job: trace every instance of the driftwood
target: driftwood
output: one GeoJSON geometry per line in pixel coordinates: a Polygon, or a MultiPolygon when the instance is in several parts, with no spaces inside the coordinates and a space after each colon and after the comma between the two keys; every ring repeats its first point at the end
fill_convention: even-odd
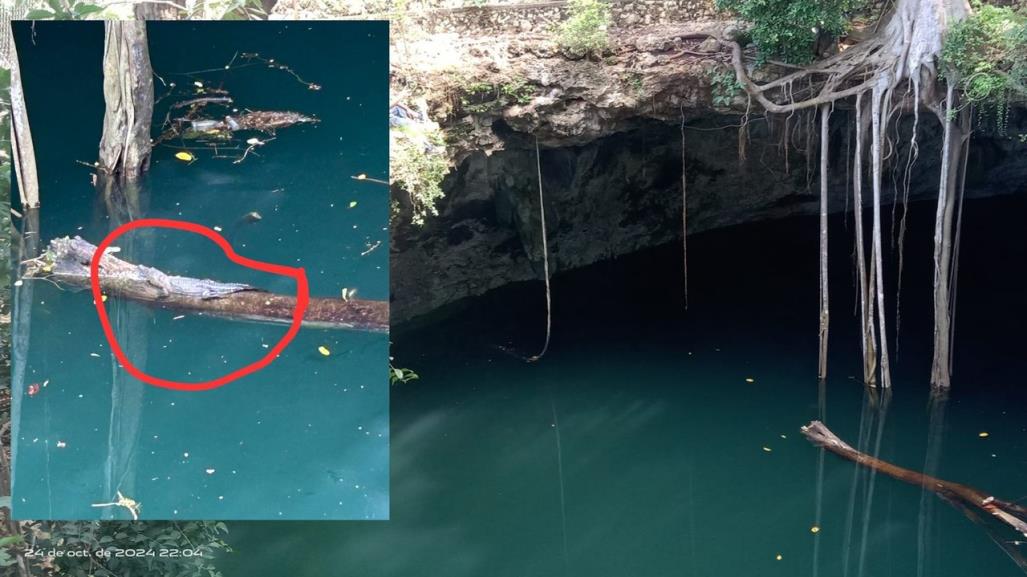
{"type": "Polygon", "coordinates": [[[936,494],[974,518],[976,513],[984,512],[1027,537],[1027,508],[1011,502],[1000,500],[973,487],[940,479],[895,465],[858,451],[840,439],[820,421],[813,421],[808,425],[800,429],[810,442],[845,458],[907,483],[920,486],[936,494]]]}
{"type": "MultiPolygon", "coordinates": [[[[101,289],[104,295],[132,300],[153,306],[178,311],[188,311],[215,316],[266,322],[291,323],[296,302],[295,296],[273,294],[248,285],[169,275],[157,269],[127,262],[116,257],[109,251],[100,259],[99,276],[101,289]]],[[[89,265],[97,247],[80,238],[63,237],[52,240],[46,252],[38,258],[26,262],[24,278],[44,278],[64,286],[86,289],[90,287],[89,265]]],[[[388,303],[384,301],[311,297],[303,321],[304,326],[382,331],[388,331],[388,303]]]]}

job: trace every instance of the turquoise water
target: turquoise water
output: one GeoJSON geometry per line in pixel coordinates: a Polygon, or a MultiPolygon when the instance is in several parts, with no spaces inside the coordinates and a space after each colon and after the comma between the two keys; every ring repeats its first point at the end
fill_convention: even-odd
{"type": "MultiPolygon", "coordinates": [[[[1007,264],[1022,261],[1027,244],[1009,236],[1027,205],[1023,198],[968,202],[958,318],[956,377],[948,402],[929,405],[930,230],[933,206],[918,206],[908,239],[901,336],[892,397],[874,402],[853,377],[859,369],[849,269],[844,264],[834,267],[830,378],[822,391],[816,382],[817,282],[816,219],[798,219],[699,234],[690,239],[691,309],[682,315],[677,247],[666,247],[554,278],[554,343],[545,358],[531,365],[494,347],[511,347],[527,356],[541,348],[544,324],[542,283],[513,286],[477,300],[452,317],[393,335],[396,360],[420,373],[422,379],[392,388],[392,517],[387,523],[291,524],[231,523],[232,552],[217,561],[227,577],[286,574],[301,577],[330,575],[565,576],[857,576],[1012,577],[1021,573],[980,527],[943,502],[913,486],[880,475],[872,478],[853,464],[815,449],[799,434],[799,427],[820,417],[843,439],[901,465],[967,483],[1011,500],[1027,495],[1027,456],[1023,344],[1015,329],[1027,316],[1021,273],[1007,264]]],[[[835,262],[847,263],[849,231],[835,218],[835,262]]],[[[1017,536],[1007,529],[996,534],[1011,541],[1017,536]]]]}
{"type": "MultiPolygon", "coordinates": [[[[104,339],[89,293],[64,291],[47,282],[27,282],[19,290],[21,303],[31,303],[31,322],[15,327],[30,343],[22,379],[14,381],[15,423],[14,515],[19,519],[129,519],[126,507],[91,507],[116,500],[116,490],[142,504],[143,519],[383,519],[389,513],[387,334],[303,329],[280,357],[265,370],[207,393],[177,392],[144,385],[118,368],[104,339]]],[[[15,29],[41,179],[40,239],[76,234],[96,244],[121,221],[111,217],[110,206],[128,207],[130,218],[169,218],[199,223],[220,230],[241,256],[306,269],[312,296],[339,298],[342,289],[357,289],[359,298],[385,300],[388,296],[387,188],[350,178],[354,174],[387,178],[387,27],[380,23],[335,24],[327,23],[162,23],[148,26],[158,96],[164,82],[186,86],[196,81],[230,90],[241,108],[299,111],[321,119],[319,124],[288,127],[239,165],[204,150],[192,150],[198,159],[190,165],[173,158],[181,143],[156,148],[150,171],[137,191],[125,190],[126,202],[107,203],[89,181],[89,169],[74,162],[95,160],[103,112],[100,67],[103,45],[102,23],[36,23],[34,36],[26,25],[15,29]],[[177,73],[224,67],[236,52],[255,52],[285,64],[322,90],[311,91],[283,71],[259,66],[191,75],[177,73]],[[255,223],[242,217],[253,210],[263,217],[255,223]]],[[[135,365],[155,376],[190,382],[214,378],[259,359],[283,336],[286,327],[187,315],[110,299],[106,304],[121,345],[135,365]]],[[[237,267],[209,240],[188,232],[145,228],[118,239],[119,257],[181,275],[248,283],[273,292],[294,293],[293,280],[237,267]]],[[[159,125],[172,99],[159,103],[154,122],[159,125]]]]}

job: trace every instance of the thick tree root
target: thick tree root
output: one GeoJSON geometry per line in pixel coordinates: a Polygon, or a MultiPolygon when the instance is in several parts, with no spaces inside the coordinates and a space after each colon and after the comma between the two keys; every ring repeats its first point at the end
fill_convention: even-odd
{"type": "Polygon", "coordinates": [[[922,487],[935,493],[952,504],[965,511],[984,512],[1027,537],[1027,509],[1014,503],[1000,500],[979,490],[962,484],[946,481],[892,464],[858,451],[840,439],[820,421],[814,421],[800,429],[810,442],[845,458],[902,481],[922,487]]]}
{"type": "MultiPolygon", "coordinates": [[[[294,296],[269,293],[248,285],[168,275],[156,269],[119,260],[108,252],[101,258],[99,274],[101,289],[105,295],[137,301],[149,305],[177,311],[190,311],[208,315],[265,322],[291,323],[296,303],[294,296]]],[[[97,247],[80,238],[64,237],[52,240],[44,256],[25,262],[24,278],[46,279],[64,286],[85,289],[90,287],[89,265],[97,247]]],[[[386,332],[388,328],[388,303],[384,301],[324,298],[310,298],[303,322],[304,326],[341,329],[353,329],[386,332]]]]}

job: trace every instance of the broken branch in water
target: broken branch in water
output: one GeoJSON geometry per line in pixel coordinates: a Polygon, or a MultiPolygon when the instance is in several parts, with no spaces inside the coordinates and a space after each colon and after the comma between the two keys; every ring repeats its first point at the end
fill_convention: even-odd
{"type": "MultiPolygon", "coordinates": [[[[1000,500],[973,487],[940,479],[892,464],[857,450],[840,439],[820,421],[813,421],[808,425],[801,427],[801,432],[811,442],[849,460],[910,484],[917,485],[936,494],[965,513],[973,520],[980,520],[978,513],[983,512],[1027,537],[1027,509],[1012,502],[1000,500]]],[[[1005,546],[1005,542],[995,541],[1004,548],[1018,565],[1027,570],[1027,564],[1017,552],[1005,546]]]]}
{"type": "MultiPolygon", "coordinates": [[[[100,260],[99,275],[101,290],[106,295],[128,299],[171,310],[193,312],[229,318],[281,323],[291,323],[297,299],[293,296],[273,294],[248,285],[168,275],[157,269],[128,262],[115,257],[109,249],[100,260]]],[[[90,264],[97,247],[80,238],[63,237],[51,240],[47,250],[41,257],[25,262],[24,278],[46,279],[67,286],[85,289],[90,287],[90,264]]],[[[303,325],[322,328],[353,329],[383,332],[388,331],[388,303],[384,301],[311,297],[303,321],[303,325]]]]}

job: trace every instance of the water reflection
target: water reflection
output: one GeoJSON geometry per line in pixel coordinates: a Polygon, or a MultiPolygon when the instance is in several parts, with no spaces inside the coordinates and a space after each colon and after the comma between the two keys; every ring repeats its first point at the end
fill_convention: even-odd
{"type": "MultiPolygon", "coordinates": [[[[116,495],[137,496],[136,473],[144,406],[143,399],[146,385],[128,374],[120,365],[111,351],[111,386],[106,457],[103,476],[104,484],[103,494],[113,502],[116,495]]],[[[123,299],[112,299],[107,305],[112,327],[124,352],[141,371],[146,371],[151,328],[154,318],[154,310],[123,299]]],[[[149,189],[134,181],[123,181],[113,178],[100,177],[97,188],[97,205],[103,207],[93,213],[103,215],[111,232],[130,221],[145,218],[150,199],[149,189]]],[[[151,231],[144,231],[137,235],[125,235],[118,239],[119,254],[129,262],[145,263],[154,261],[154,239],[151,231]]],[[[125,513],[113,507],[105,507],[102,514],[104,519],[114,519],[125,513]]]]}
{"type": "MultiPolygon", "coordinates": [[[[935,510],[938,499],[936,495],[925,488],[921,488],[920,509],[918,520],[917,545],[917,576],[922,577],[935,574],[936,570],[934,548],[940,537],[940,531],[936,523],[937,517],[935,510]]],[[[928,404],[928,414],[927,441],[923,469],[925,475],[938,476],[943,451],[944,423],[949,393],[947,389],[932,388],[928,404]]]]}

